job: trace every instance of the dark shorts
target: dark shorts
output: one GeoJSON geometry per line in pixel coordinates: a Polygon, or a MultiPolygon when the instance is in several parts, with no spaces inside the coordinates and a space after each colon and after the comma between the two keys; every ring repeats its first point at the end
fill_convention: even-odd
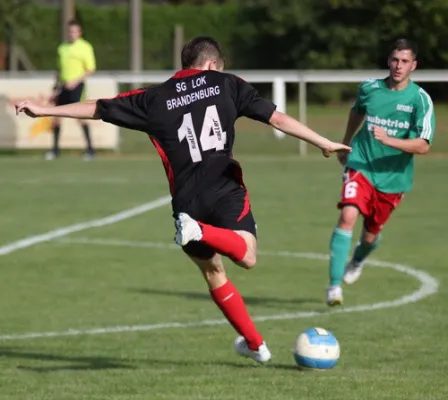
{"type": "MultiPolygon", "coordinates": [[[[217,227],[237,231],[245,231],[251,233],[256,237],[256,224],[250,206],[249,194],[246,188],[235,181],[226,177],[222,177],[216,184],[200,194],[184,205],[174,210],[174,216],[180,212],[184,212],[197,221],[217,227]]],[[[182,248],[185,253],[193,257],[205,260],[212,258],[215,254],[215,250],[207,245],[200,242],[191,242],[182,248]]]]}
{"type": "Polygon", "coordinates": [[[84,88],[84,83],[80,83],[78,86],[71,90],[67,89],[64,87],[56,99],[56,105],[61,106],[59,105],[64,105],[76,103],[80,101],[81,100],[84,88]]]}

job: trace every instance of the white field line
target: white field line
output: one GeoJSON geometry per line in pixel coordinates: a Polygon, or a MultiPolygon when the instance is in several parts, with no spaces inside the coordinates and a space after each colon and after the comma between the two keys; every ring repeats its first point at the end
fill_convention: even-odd
{"type": "MultiPolygon", "coordinates": [[[[288,320],[346,313],[378,310],[396,307],[416,302],[426,297],[437,293],[439,286],[439,282],[426,272],[405,265],[373,260],[365,262],[375,267],[391,268],[411,276],[418,280],[422,284],[418,290],[394,300],[350,307],[343,307],[339,309],[325,312],[317,311],[290,313],[253,317],[254,321],[259,322],[278,320],[288,320]]],[[[171,322],[145,325],[119,326],[81,330],[72,329],[56,332],[37,332],[0,335],[0,341],[9,341],[44,338],[90,335],[98,335],[112,333],[135,332],[174,328],[185,328],[222,325],[229,323],[224,319],[216,319],[193,322],[171,322]]],[[[174,244],[151,242],[136,242],[116,240],[80,238],[62,239],[60,241],[66,243],[114,246],[123,246],[149,248],[178,249],[174,244]]],[[[327,260],[327,255],[315,253],[304,253],[285,251],[258,251],[259,255],[266,256],[300,258],[327,260]]]]}
{"type": "Polygon", "coordinates": [[[21,249],[27,248],[36,244],[46,242],[77,232],[91,228],[97,227],[101,227],[115,223],[163,206],[169,204],[171,200],[171,196],[164,196],[148,203],[102,218],[81,223],[61,228],[42,234],[31,236],[0,247],[0,256],[6,255],[21,249]]]}

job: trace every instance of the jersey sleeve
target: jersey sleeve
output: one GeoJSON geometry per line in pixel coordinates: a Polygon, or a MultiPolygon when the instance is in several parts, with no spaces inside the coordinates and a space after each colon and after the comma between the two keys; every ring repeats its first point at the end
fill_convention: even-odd
{"type": "Polygon", "coordinates": [[[435,117],[433,103],[431,98],[427,92],[423,89],[419,89],[417,102],[415,110],[415,129],[417,133],[417,136],[428,141],[431,144],[433,140],[435,125],[435,117]]]}
{"type": "Polygon", "coordinates": [[[94,51],[92,45],[88,44],[87,44],[85,49],[84,60],[84,66],[87,71],[95,71],[96,69],[96,61],[94,51]]]}
{"type": "Polygon", "coordinates": [[[236,107],[238,114],[238,118],[242,116],[268,124],[277,106],[270,101],[260,96],[257,90],[251,85],[242,79],[232,75],[233,85],[235,92],[236,107]]]}
{"type": "Polygon", "coordinates": [[[362,82],[358,87],[356,94],[356,98],[351,108],[355,112],[360,115],[364,115],[366,112],[365,103],[364,101],[366,96],[364,88],[364,82],[362,82]]]}
{"type": "Polygon", "coordinates": [[[97,109],[100,119],[106,122],[122,127],[134,130],[137,130],[148,133],[149,127],[149,118],[150,96],[148,89],[138,89],[138,90],[122,93],[111,99],[101,99],[97,101],[97,109]]]}

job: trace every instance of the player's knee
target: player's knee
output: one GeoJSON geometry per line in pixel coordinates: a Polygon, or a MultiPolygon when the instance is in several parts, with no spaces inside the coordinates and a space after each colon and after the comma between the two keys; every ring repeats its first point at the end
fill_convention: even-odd
{"type": "Polygon", "coordinates": [[[245,240],[246,246],[244,257],[240,260],[236,262],[238,265],[246,269],[251,269],[255,267],[257,261],[256,254],[257,243],[256,242],[256,237],[251,233],[244,231],[237,231],[238,234],[245,240]]]}
{"type": "Polygon", "coordinates": [[[251,269],[255,267],[257,262],[256,255],[253,251],[248,251],[244,258],[240,264],[246,269],[251,269]]]}
{"type": "Polygon", "coordinates": [[[380,239],[380,234],[378,233],[364,232],[363,235],[362,239],[365,243],[372,244],[376,242],[379,242],[381,238],[380,239]]]}

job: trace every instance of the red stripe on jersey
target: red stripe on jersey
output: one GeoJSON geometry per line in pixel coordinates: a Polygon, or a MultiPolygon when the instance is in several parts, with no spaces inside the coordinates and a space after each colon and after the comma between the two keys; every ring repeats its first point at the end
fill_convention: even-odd
{"type": "Polygon", "coordinates": [[[125,92],[120,93],[114,97],[110,98],[103,98],[100,100],[112,100],[118,98],[128,97],[130,96],[139,94],[144,92],[148,89],[135,89],[137,90],[133,90],[125,92]]]}
{"type": "Polygon", "coordinates": [[[172,195],[174,194],[174,173],[169,160],[165,152],[161,146],[158,142],[158,141],[151,137],[150,138],[158,153],[161,158],[163,164],[168,178],[171,196],[172,195]]]}
{"type": "Polygon", "coordinates": [[[200,73],[205,72],[205,70],[201,70],[190,68],[191,69],[186,69],[178,71],[177,71],[173,77],[173,78],[178,79],[179,79],[191,76],[196,75],[200,73]]]}
{"type": "Polygon", "coordinates": [[[135,89],[137,90],[126,91],[128,92],[123,92],[117,95],[115,98],[129,97],[130,96],[139,94],[144,92],[148,89],[135,89]]]}

